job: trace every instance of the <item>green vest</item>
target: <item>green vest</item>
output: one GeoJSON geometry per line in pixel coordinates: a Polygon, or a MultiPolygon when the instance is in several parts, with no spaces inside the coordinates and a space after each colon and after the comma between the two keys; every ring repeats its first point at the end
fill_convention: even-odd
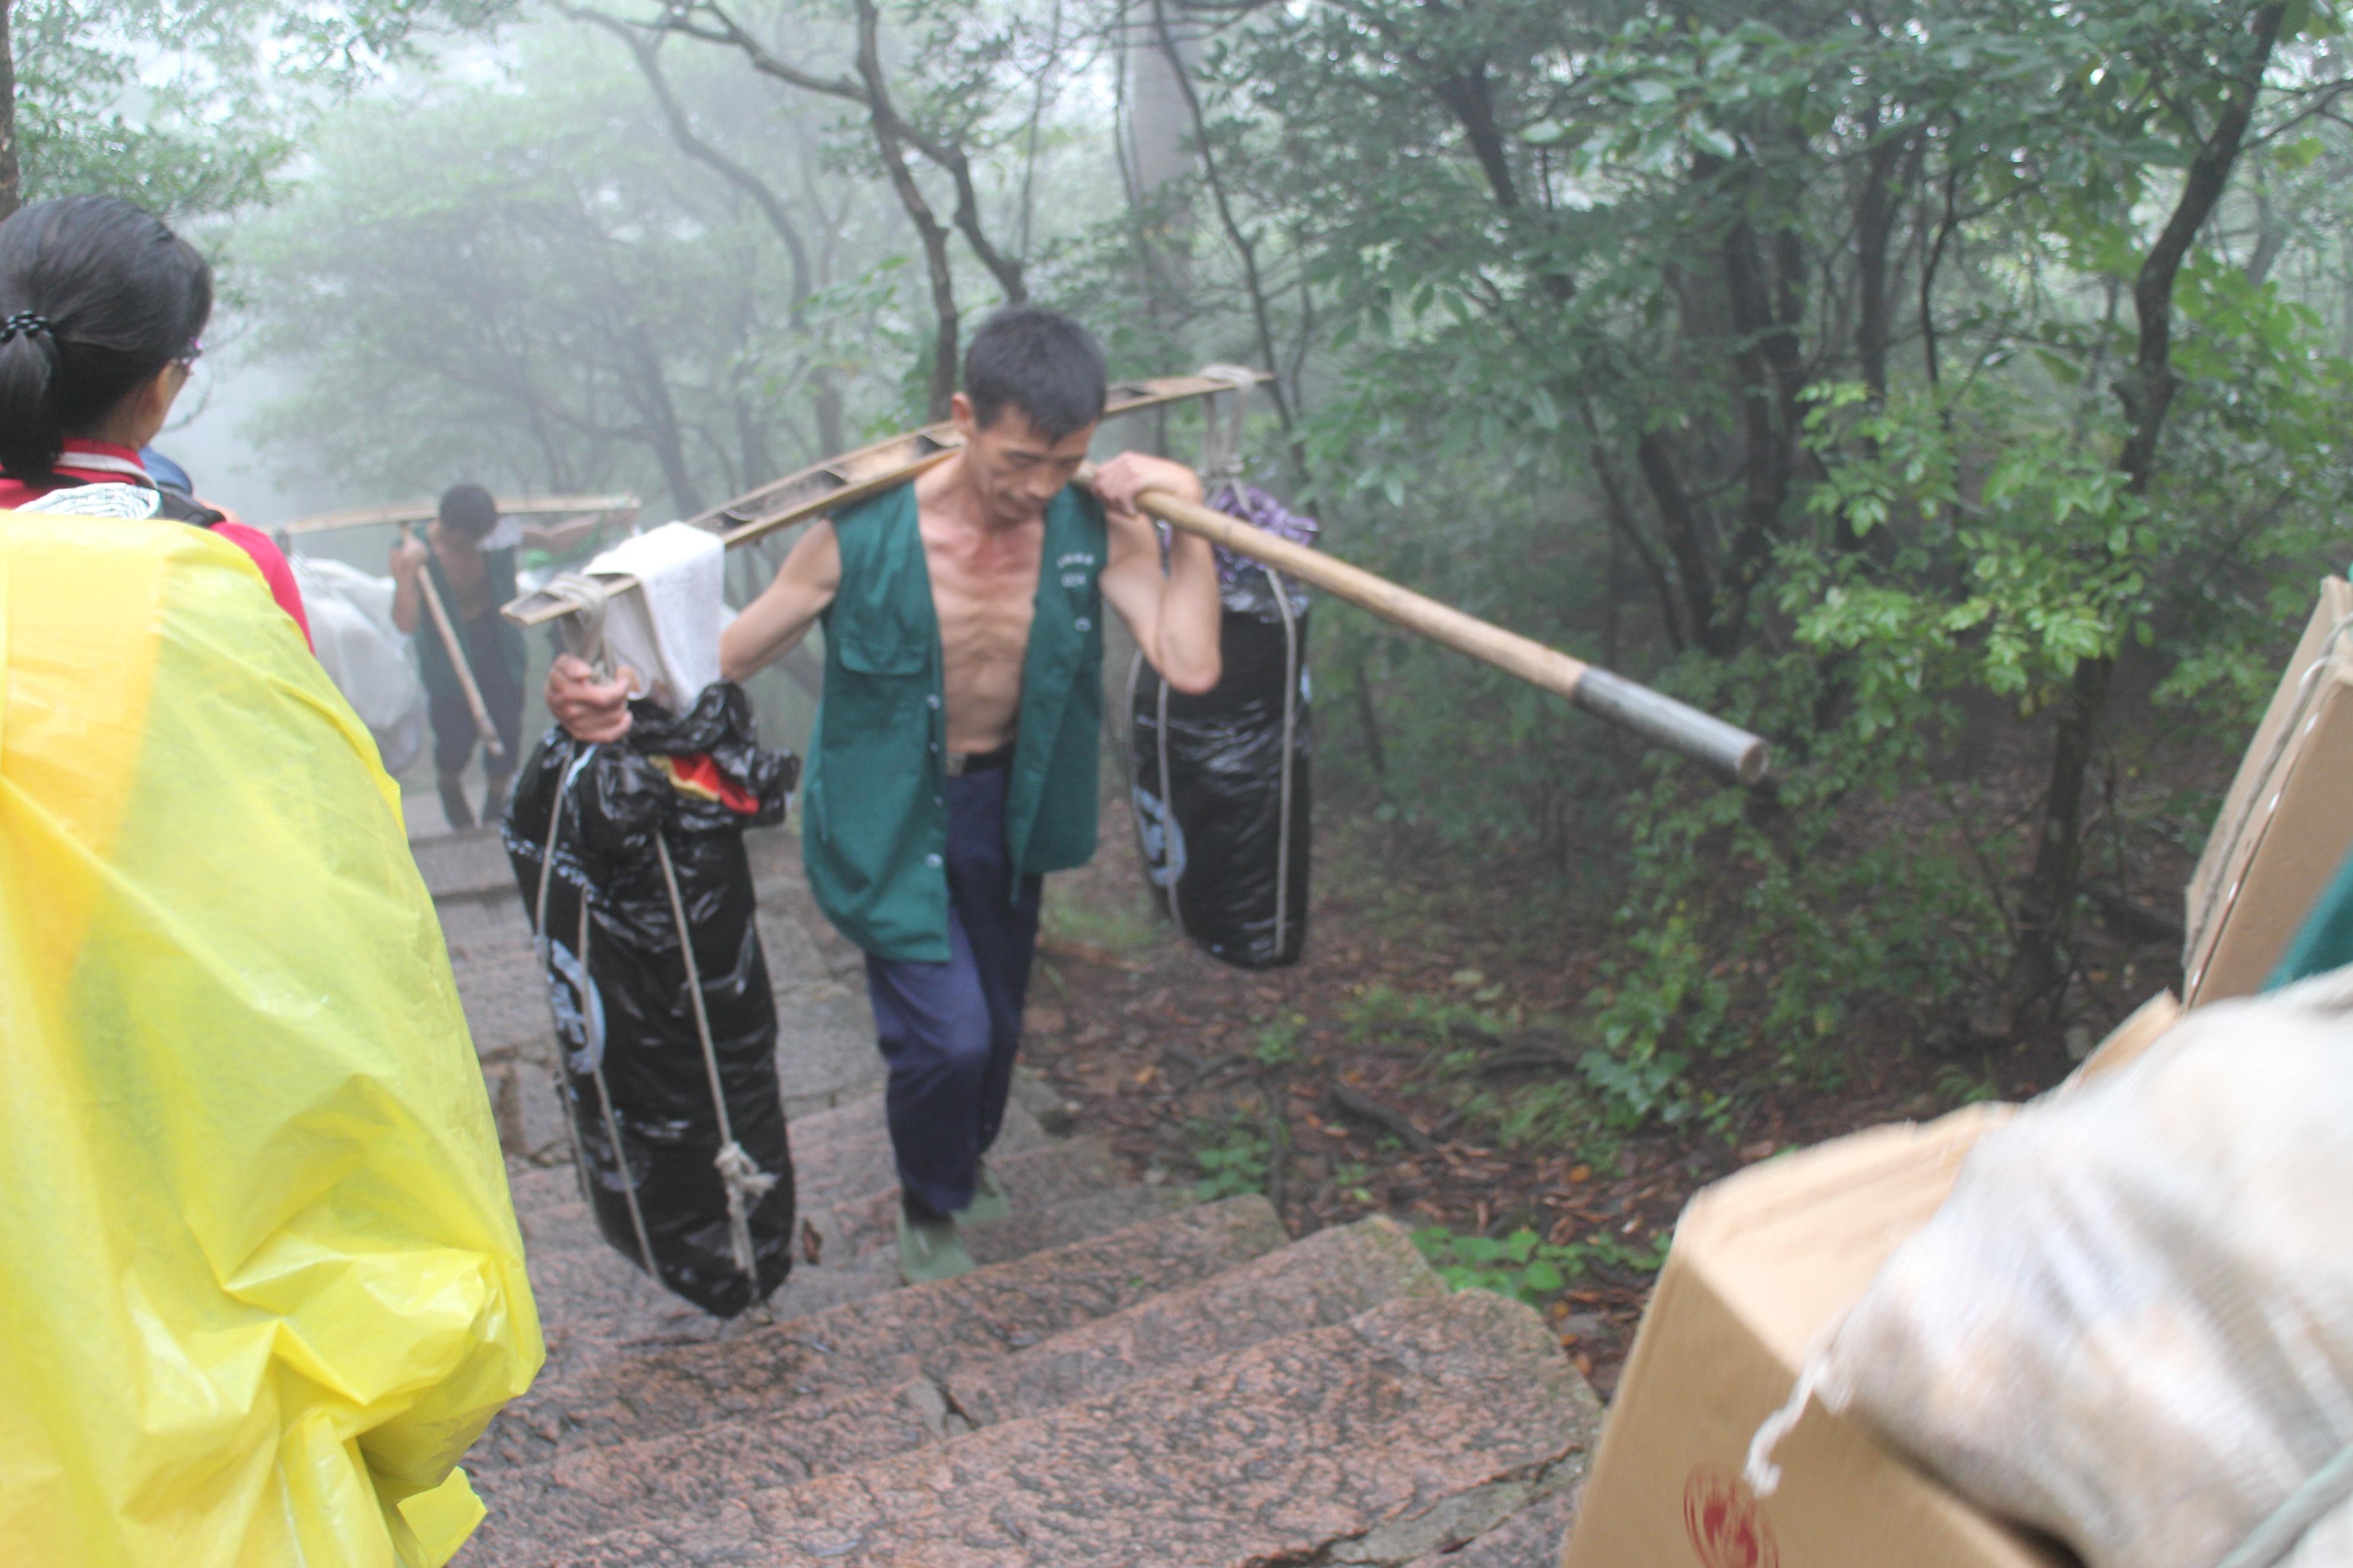
{"type": "MultiPolygon", "coordinates": [[[[947,931],[945,764],[943,657],[913,483],[879,494],[836,515],[841,565],[839,587],[821,618],[826,633],[824,689],[811,739],[803,797],[805,861],[815,900],[840,932],[863,950],[883,959],[944,962],[950,957],[947,931]]],[[[1100,574],[1107,546],[1102,510],[1090,493],[1066,487],[1048,507],[1034,613],[1023,667],[1017,742],[1008,785],[1005,828],[1009,862],[1022,876],[1082,866],[1096,849],[1103,646],[1100,574]]]]}
{"type": "MultiPolygon", "coordinates": [[[[444,605],[451,613],[454,627],[470,666],[482,658],[485,645],[494,644],[509,686],[521,689],[526,683],[528,648],[521,627],[504,620],[498,609],[517,597],[516,550],[505,548],[484,552],[486,583],[492,608],[481,618],[470,623],[456,623],[456,593],[438,556],[428,552],[426,568],[444,605]]],[[[419,622],[413,639],[421,678],[429,690],[457,695],[463,688],[428,610],[419,609],[419,622]]],[[[475,670],[477,681],[483,679],[483,671],[475,670]]]]}

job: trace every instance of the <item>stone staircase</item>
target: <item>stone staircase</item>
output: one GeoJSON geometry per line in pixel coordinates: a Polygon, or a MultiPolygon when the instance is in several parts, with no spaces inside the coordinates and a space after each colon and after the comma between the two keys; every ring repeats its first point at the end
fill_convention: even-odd
{"type": "Polygon", "coordinates": [[[1024,1078],[993,1159],[1014,1212],[967,1235],[980,1268],[956,1280],[907,1288],[896,1277],[894,1180],[855,962],[807,904],[787,847],[770,841],[761,913],[783,1020],[781,1052],[807,1258],[766,1308],[723,1324],[668,1296],[602,1241],[580,1196],[551,1089],[546,1016],[522,917],[489,834],[419,842],[493,1092],[550,1354],[538,1384],[497,1420],[466,1461],[490,1514],[457,1568],[649,1568],[656,1564],[1267,1568],[1350,1563],[1419,1568],[1553,1568],[1599,1421],[1596,1401],[1535,1314],[1496,1295],[1449,1292],[1397,1226],[1379,1216],[1291,1242],[1271,1207],[1256,1195],[1198,1205],[1167,1189],[1128,1184],[1040,1082],[1024,1078]]]}

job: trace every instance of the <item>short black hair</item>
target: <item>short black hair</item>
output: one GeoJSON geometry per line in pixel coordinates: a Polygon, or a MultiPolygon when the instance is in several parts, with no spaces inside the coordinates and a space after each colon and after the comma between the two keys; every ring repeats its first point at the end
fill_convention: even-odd
{"type": "Polygon", "coordinates": [[[75,195],[32,203],[0,222],[0,469],[25,478],[50,473],[68,437],[90,434],[132,390],[193,353],[213,305],[211,270],[204,258],[153,215],[117,196],[75,195]]]}
{"type": "Polygon", "coordinates": [[[459,483],[449,488],[439,500],[438,519],[443,526],[475,539],[486,536],[497,526],[499,516],[495,500],[484,487],[472,483],[459,483]]]}
{"type": "Polygon", "coordinates": [[[1092,335],[1082,324],[1056,311],[1017,305],[995,311],[972,337],[964,361],[964,389],[981,427],[989,426],[1008,405],[1019,408],[1039,433],[1057,441],[1101,419],[1106,403],[1107,388],[1103,353],[1092,335]]]}

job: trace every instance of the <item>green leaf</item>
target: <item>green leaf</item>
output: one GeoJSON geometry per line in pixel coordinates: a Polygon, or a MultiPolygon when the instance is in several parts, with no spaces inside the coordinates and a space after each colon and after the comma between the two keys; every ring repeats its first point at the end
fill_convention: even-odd
{"type": "Polygon", "coordinates": [[[1688,125],[1689,133],[1694,144],[1719,158],[1728,161],[1737,158],[1739,152],[1738,143],[1731,136],[1714,125],[1703,121],[1694,121],[1688,125]]]}

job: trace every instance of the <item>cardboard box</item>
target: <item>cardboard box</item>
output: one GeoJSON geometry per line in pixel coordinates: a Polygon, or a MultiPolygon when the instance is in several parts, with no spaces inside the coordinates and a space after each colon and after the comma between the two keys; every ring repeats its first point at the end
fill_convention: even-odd
{"type": "Polygon", "coordinates": [[[1753,1433],[1788,1397],[1810,1346],[1837,1314],[1861,1296],[1886,1257],[1941,1205],[1970,1146],[2010,1114],[2010,1108],[1983,1105],[1926,1124],[1878,1128],[1748,1169],[1696,1194],[1684,1213],[1613,1404],[1563,1560],[1563,1568],[2060,1568],[2066,1557],[1989,1518],[1885,1447],[1858,1416],[1831,1416],[1815,1405],[1775,1451],[1784,1479],[1774,1495],[1759,1500],[1740,1479],[1753,1433]]]}
{"type": "Polygon", "coordinates": [[[2184,999],[2187,1005],[2258,992],[2353,843],[2353,583],[2335,576],[2323,580],[2316,610],[2239,769],[2185,895],[2184,999]]]}

